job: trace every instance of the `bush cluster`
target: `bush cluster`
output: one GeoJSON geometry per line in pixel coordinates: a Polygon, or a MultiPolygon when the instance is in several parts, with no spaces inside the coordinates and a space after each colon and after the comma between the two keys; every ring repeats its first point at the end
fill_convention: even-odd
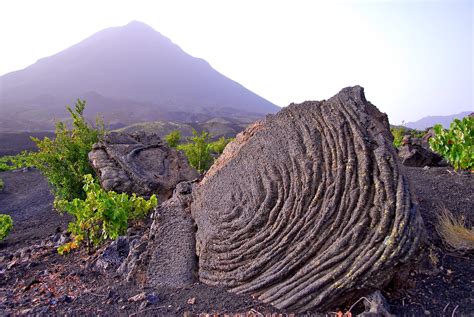
{"type": "Polygon", "coordinates": [[[25,151],[24,151],[20,153],[20,154],[12,156],[6,156],[0,157],[0,172],[14,170],[26,167],[30,167],[33,166],[33,154],[29,152],[25,151]]]}
{"type": "Polygon", "coordinates": [[[99,186],[91,174],[84,175],[84,183],[83,188],[86,195],[86,199],[81,199],[77,198],[71,201],[63,200],[58,201],[59,208],[75,217],[75,222],[69,223],[68,230],[73,235],[73,241],[66,244],[58,248],[58,252],[62,254],[66,253],[84,243],[89,251],[98,246],[107,239],[115,239],[120,235],[125,234],[130,221],[134,221],[144,218],[148,213],[152,209],[157,206],[157,199],[154,194],[149,200],[139,197],[134,194],[130,196],[124,193],[119,194],[113,191],[106,191],[99,186]]]}
{"type": "Polygon", "coordinates": [[[456,119],[451,123],[449,129],[445,129],[440,125],[435,125],[434,130],[436,135],[429,140],[431,149],[441,155],[456,169],[463,169],[474,170],[474,117],[469,117],[469,116],[462,119],[463,120],[456,119]]]}
{"type": "Polygon", "coordinates": [[[210,141],[211,137],[209,133],[204,131],[200,133],[193,129],[193,136],[189,138],[187,143],[180,144],[181,140],[181,133],[179,130],[175,130],[165,136],[165,140],[170,147],[183,151],[187,158],[190,165],[195,168],[198,172],[202,173],[209,169],[214,161],[214,156],[222,153],[225,147],[232,139],[223,137],[213,142],[210,141]]]}
{"type": "Polygon", "coordinates": [[[414,138],[422,138],[425,134],[427,132],[414,129],[410,129],[402,126],[395,126],[390,129],[394,139],[393,143],[394,147],[399,148],[402,144],[403,138],[405,135],[409,135],[414,138]]]}
{"type": "Polygon", "coordinates": [[[148,201],[134,194],[130,196],[124,193],[120,194],[112,191],[108,192],[102,189],[94,176],[94,172],[88,161],[88,154],[91,150],[93,145],[106,133],[102,120],[96,119],[96,126],[89,125],[84,118],[85,101],[78,100],[74,108],[66,107],[72,118],[72,125],[70,130],[63,121],[56,124],[55,139],[45,138],[41,140],[32,137],[38,147],[39,151],[28,156],[32,165],[38,168],[47,179],[55,196],[55,207],[58,211],[70,213],[76,219],[68,225],[68,231],[72,233],[73,241],[58,247],[58,253],[64,254],[84,244],[90,250],[98,246],[107,239],[114,239],[125,233],[130,222],[145,217],[149,211],[157,205],[157,199],[153,195],[148,201]]]}
{"type": "Polygon", "coordinates": [[[169,134],[165,136],[165,140],[170,148],[177,148],[180,143],[181,139],[181,132],[178,130],[174,130],[169,133],[169,134]]]}
{"type": "Polygon", "coordinates": [[[202,173],[208,169],[209,169],[213,162],[213,158],[211,153],[210,142],[210,136],[208,132],[201,131],[200,135],[197,131],[193,130],[193,136],[189,138],[189,143],[181,144],[176,148],[184,152],[188,160],[190,165],[195,168],[200,173],[202,173]]]}
{"type": "Polygon", "coordinates": [[[0,214],[0,241],[4,239],[8,235],[11,230],[13,226],[13,222],[10,216],[8,215],[0,214]]]}
{"type": "Polygon", "coordinates": [[[53,139],[46,137],[42,140],[33,137],[32,139],[40,150],[32,155],[32,164],[37,167],[48,180],[51,186],[56,199],[67,200],[78,198],[85,199],[85,194],[83,188],[83,176],[89,174],[93,175],[94,172],[88,161],[88,154],[93,146],[105,132],[103,121],[98,119],[96,121],[96,127],[90,126],[86,121],[83,114],[85,107],[85,101],[77,100],[74,111],[69,105],[67,109],[72,118],[72,128],[69,130],[64,122],[56,123],[55,138],[53,139]]]}

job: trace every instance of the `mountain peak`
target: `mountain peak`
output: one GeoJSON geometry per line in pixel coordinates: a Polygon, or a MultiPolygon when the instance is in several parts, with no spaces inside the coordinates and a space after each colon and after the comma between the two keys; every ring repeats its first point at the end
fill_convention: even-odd
{"type": "Polygon", "coordinates": [[[118,115],[120,121],[130,123],[148,120],[175,119],[191,114],[213,116],[224,113],[228,116],[243,114],[264,114],[278,111],[278,107],[216,71],[204,60],[189,55],[169,39],[141,21],[133,21],[123,26],[110,28],[99,32],[59,53],[43,59],[24,69],[0,77],[0,87],[2,87],[0,117],[20,107],[34,114],[41,112],[44,117],[63,113],[65,103],[72,103],[79,97],[87,97],[92,111],[100,112],[108,119],[118,115]],[[46,109],[39,108],[38,98],[43,95],[53,96],[46,109]]]}
{"type": "Polygon", "coordinates": [[[125,25],[118,28],[124,28],[129,29],[133,28],[134,29],[142,29],[153,30],[153,28],[147,24],[143,22],[135,20],[132,20],[132,21],[125,25]]]}

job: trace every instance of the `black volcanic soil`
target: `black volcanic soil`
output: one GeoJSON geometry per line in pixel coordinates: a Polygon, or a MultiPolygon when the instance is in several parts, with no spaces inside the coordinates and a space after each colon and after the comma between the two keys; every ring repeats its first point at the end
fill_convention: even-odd
{"type": "MultiPolygon", "coordinates": [[[[120,276],[95,272],[90,266],[96,254],[88,255],[84,250],[64,257],[57,254],[54,247],[55,242],[66,227],[67,218],[52,210],[51,205],[52,198],[45,182],[37,171],[30,170],[25,172],[8,172],[0,173],[5,182],[5,192],[0,193],[0,212],[12,215],[15,228],[9,237],[0,244],[0,315],[25,315],[30,314],[49,315],[53,314],[108,315],[181,315],[185,313],[218,312],[222,313],[255,311],[263,313],[278,311],[269,306],[255,301],[249,296],[240,296],[198,283],[185,288],[164,287],[155,289],[140,289],[134,285],[123,282],[120,276]],[[144,291],[152,300],[129,301],[129,298],[144,291]]],[[[391,312],[397,315],[422,316],[457,316],[474,315],[474,254],[462,254],[451,251],[443,244],[434,227],[440,208],[445,207],[457,215],[465,215],[470,224],[474,224],[474,174],[459,174],[445,168],[406,168],[407,172],[419,200],[421,213],[428,231],[428,244],[424,263],[410,274],[410,279],[404,287],[389,288],[383,292],[389,301],[391,312]]],[[[362,310],[359,303],[352,313],[362,310]]]]}
{"type": "Polygon", "coordinates": [[[0,177],[5,183],[4,188],[0,193],[0,213],[10,215],[14,223],[14,227],[11,233],[5,240],[1,242],[1,246],[11,249],[16,249],[30,245],[33,241],[61,231],[67,227],[67,224],[72,217],[65,215],[61,215],[52,210],[53,195],[50,192],[47,182],[41,175],[39,171],[27,168],[22,170],[18,170],[0,173],[0,177]]]}
{"type": "Polygon", "coordinates": [[[31,137],[35,137],[41,139],[45,137],[54,138],[55,134],[52,132],[7,132],[3,133],[0,133],[0,157],[8,155],[15,155],[25,150],[28,151],[36,151],[37,149],[36,145],[31,139],[31,137]]]}
{"type": "Polygon", "coordinates": [[[454,252],[444,245],[436,230],[437,216],[442,208],[446,208],[457,216],[465,216],[467,224],[474,225],[474,174],[456,173],[445,168],[432,168],[425,170],[421,168],[407,167],[406,172],[411,181],[418,199],[421,213],[428,233],[428,245],[426,259],[422,269],[418,270],[411,278],[411,282],[416,286],[412,289],[402,290],[398,296],[387,294],[393,313],[400,315],[408,314],[418,316],[426,315],[439,316],[474,316],[474,253],[462,254],[454,252]]]}

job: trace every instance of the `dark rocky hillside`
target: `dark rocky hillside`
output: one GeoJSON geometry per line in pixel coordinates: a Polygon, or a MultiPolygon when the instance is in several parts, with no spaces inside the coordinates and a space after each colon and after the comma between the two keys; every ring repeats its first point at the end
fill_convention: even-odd
{"type": "Polygon", "coordinates": [[[170,40],[145,24],[138,22],[132,22],[125,26],[106,29],[95,34],[83,41],[53,56],[41,59],[25,69],[13,72],[0,77],[0,131],[45,130],[53,127],[54,120],[66,117],[65,105],[74,103],[76,98],[86,99],[89,105],[87,115],[92,118],[99,113],[104,114],[106,121],[116,125],[127,125],[138,122],[159,120],[186,121],[204,121],[217,116],[260,116],[278,111],[278,107],[213,69],[205,60],[190,56],[170,40]]]}
{"type": "Polygon", "coordinates": [[[119,132],[130,133],[141,131],[156,134],[162,138],[174,130],[179,130],[183,138],[192,136],[193,128],[197,131],[205,131],[210,133],[212,139],[217,139],[221,137],[227,137],[225,138],[233,137],[247,127],[252,122],[248,120],[240,120],[224,118],[213,118],[203,122],[192,122],[184,123],[168,121],[158,121],[139,123],[134,124],[121,128],[115,130],[119,132]]]}

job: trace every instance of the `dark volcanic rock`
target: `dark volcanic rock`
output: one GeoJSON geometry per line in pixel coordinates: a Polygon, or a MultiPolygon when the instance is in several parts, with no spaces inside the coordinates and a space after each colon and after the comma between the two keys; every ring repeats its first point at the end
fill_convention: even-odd
{"type": "Polygon", "coordinates": [[[152,215],[153,222],[150,229],[132,249],[127,259],[117,271],[125,276],[128,281],[135,281],[144,286],[151,286],[166,285],[176,287],[190,286],[195,280],[197,269],[197,262],[195,246],[195,229],[194,222],[189,211],[189,205],[191,200],[192,184],[185,182],[178,184],[171,199],[164,202],[161,206],[157,207],[152,215]]]}
{"type": "Polygon", "coordinates": [[[403,165],[408,166],[414,167],[435,166],[439,166],[443,159],[440,155],[419,145],[415,144],[405,144],[400,147],[399,152],[399,156],[401,161],[403,165]]]}
{"type": "Polygon", "coordinates": [[[431,130],[422,138],[413,138],[408,135],[404,136],[402,144],[399,149],[398,155],[403,165],[408,166],[414,167],[437,166],[442,166],[446,165],[442,157],[438,154],[430,150],[429,146],[428,141],[434,134],[431,130]]]}
{"type": "Polygon", "coordinates": [[[101,253],[96,262],[95,265],[98,269],[104,271],[110,268],[115,268],[116,270],[127,257],[129,253],[130,247],[130,238],[127,236],[120,236],[115,240],[101,253]]]}
{"type": "Polygon", "coordinates": [[[190,167],[184,155],[178,151],[170,148],[156,135],[147,135],[143,133],[125,134],[111,132],[103,140],[94,145],[93,149],[89,154],[89,159],[100,180],[101,185],[104,189],[118,192],[135,193],[142,196],[148,197],[156,193],[160,201],[168,198],[177,184],[182,181],[193,180],[199,176],[196,170],[190,167]]]}
{"type": "Polygon", "coordinates": [[[191,212],[197,225],[196,248],[199,259],[199,279],[206,284],[224,286],[237,293],[250,293],[259,299],[276,307],[298,312],[332,308],[370,293],[385,286],[399,270],[405,268],[420,251],[420,245],[425,231],[416,203],[393,147],[387,117],[365,99],[363,88],[357,86],[344,89],[328,101],[292,104],[275,115],[253,125],[237,136],[194,190],[191,212]]]}

